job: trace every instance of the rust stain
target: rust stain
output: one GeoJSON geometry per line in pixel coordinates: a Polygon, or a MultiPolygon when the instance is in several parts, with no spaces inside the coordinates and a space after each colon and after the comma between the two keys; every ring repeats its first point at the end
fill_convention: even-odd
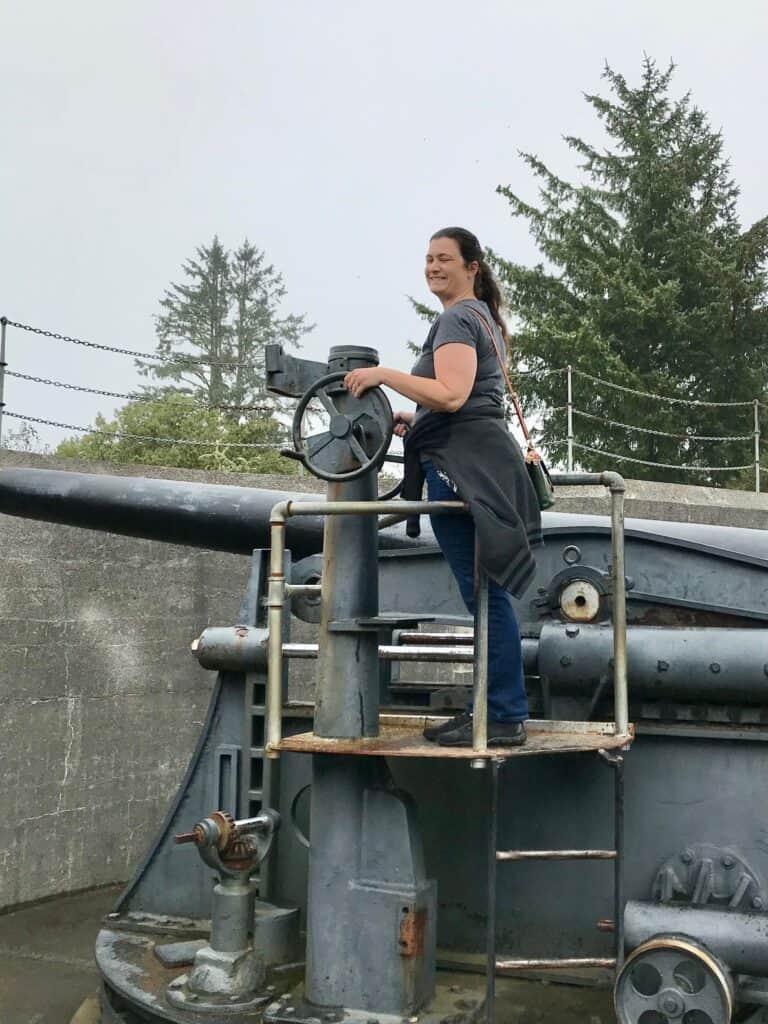
{"type": "Polygon", "coordinates": [[[423,954],[427,917],[427,908],[417,909],[404,907],[400,922],[399,937],[399,951],[401,956],[409,958],[418,956],[423,954]]]}

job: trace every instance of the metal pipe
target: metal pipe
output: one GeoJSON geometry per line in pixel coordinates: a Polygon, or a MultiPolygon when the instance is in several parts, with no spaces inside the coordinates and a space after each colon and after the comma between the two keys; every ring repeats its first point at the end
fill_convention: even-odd
{"type": "Polygon", "coordinates": [[[616,731],[618,735],[627,735],[629,726],[627,664],[627,635],[624,548],[624,508],[625,486],[623,479],[617,474],[604,473],[605,485],[610,488],[612,501],[611,507],[612,543],[613,635],[614,659],[614,702],[616,731]]]}
{"type": "Polygon", "coordinates": [[[475,549],[475,568],[474,587],[475,591],[474,632],[476,640],[473,650],[473,702],[472,725],[472,750],[483,751],[487,748],[488,700],[488,655],[489,651],[488,628],[489,605],[488,582],[487,576],[480,564],[476,540],[475,549]]]}
{"type": "Polygon", "coordinates": [[[297,596],[319,596],[322,592],[322,586],[318,584],[286,584],[284,590],[286,598],[297,596]]]}
{"type": "Polygon", "coordinates": [[[768,914],[757,912],[742,913],[729,908],[716,908],[654,903],[642,901],[628,901],[624,913],[626,948],[631,950],[653,936],[662,934],[687,935],[702,943],[716,956],[722,959],[732,971],[763,977],[768,976],[768,944],[765,939],[768,932],[768,914]]]}
{"type": "Polygon", "coordinates": [[[270,516],[271,545],[270,550],[270,571],[268,585],[268,655],[266,701],[266,736],[265,753],[267,758],[272,759],[279,757],[278,749],[282,736],[283,670],[282,654],[283,638],[283,610],[285,598],[285,536],[286,524],[291,502],[287,501],[275,504],[270,516]]]}
{"type": "Polygon", "coordinates": [[[496,965],[497,970],[507,970],[512,971],[593,968],[615,968],[616,962],[614,958],[577,958],[543,959],[513,959],[497,960],[496,965]]]}
{"type": "Polygon", "coordinates": [[[572,381],[572,366],[568,364],[567,369],[567,467],[569,473],[573,473],[573,444],[574,440],[573,421],[573,404],[572,381]]]}
{"type": "Polygon", "coordinates": [[[492,759],[491,764],[490,817],[487,842],[487,925],[486,948],[486,996],[485,1019],[486,1024],[495,1024],[495,984],[496,966],[497,892],[497,842],[498,820],[499,778],[500,765],[498,759],[492,759]]]}
{"type": "Polygon", "coordinates": [[[599,850],[595,849],[585,850],[575,850],[520,850],[498,851],[497,858],[498,862],[517,861],[526,861],[549,860],[553,861],[570,860],[612,860],[616,858],[616,850],[599,850]]]}
{"type": "Polygon", "coordinates": [[[471,646],[474,642],[474,637],[472,633],[452,633],[409,631],[402,630],[396,635],[400,644],[410,644],[423,645],[427,644],[452,646],[466,644],[471,646]]]}
{"type": "Polygon", "coordinates": [[[7,318],[4,316],[0,318],[0,449],[2,447],[3,410],[5,406],[4,397],[5,373],[6,365],[6,340],[7,318]]]}
{"type": "MultiPolygon", "coordinates": [[[[226,627],[209,627],[191,643],[191,651],[202,667],[210,670],[243,672],[265,670],[268,662],[268,631],[257,627],[230,626],[226,627]]],[[[378,653],[381,660],[388,662],[411,662],[472,664],[474,657],[473,647],[469,645],[450,647],[443,645],[391,645],[379,645],[378,653]]],[[[282,654],[284,659],[312,660],[318,657],[319,644],[315,643],[282,643],[282,654]]],[[[538,653],[539,645],[537,640],[523,637],[522,645],[525,672],[530,675],[537,674],[538,653]]]]}
{"type": "Polygon", "coordinates": [[[617,969],[622,966],[624,959],[624,775],[624,758],[620,755],[616,755],[609,758],[614,768],[615,796],[615,808],[614,821],[615,825],[614,842],[616,857],[614,867],[614,892],[615,952],[617,969]]]}
{"type": "Polygon", "coordinates": [[[437,501],[439,502],[391,500],[386,502],[378,501],[335,501],[321,502],[289,501],[288,517],[340,515],[387,514],[392,512],[393,507],[398,509],[397,515],[408,516],[416,514],[433,514],[466,512],[468,507],[466,503],[459,501],[437,501]]]}

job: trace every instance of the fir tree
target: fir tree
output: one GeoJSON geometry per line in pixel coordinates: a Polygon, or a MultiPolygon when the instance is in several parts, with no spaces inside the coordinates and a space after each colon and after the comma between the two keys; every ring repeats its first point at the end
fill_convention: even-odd
{"type": "MultiPolygon", "coordinates": [[[[564,404],[564,377],[545,373],[571,363],[575,370],[636,390],[701,402],[746,402],[764,393],[768,353],[768,313],[766,271],[768,217],[743,232],[735,209],[739,193],[723,153],[723,139],[687,95],[675,101],[669,94],[674,65],[661,70],[647,57],[637,89],[608,66],[604,72],[611,96],[586,95],[608,134],[609,145],[603,149],[570,135],[564,141],[582,160],[583,182],[574,185],[557,176],[534,155],[521,154],[539,182],[539,203],[530,205],[506,186],[497,189],[509,202],[512,214],[527,221],[545,261],[529,268],[490,254],[517,322],[513,359],[533,372],[521,379],[521,390],[542,412],[543,436],[552,444],[565,438],[565,413],[545,411],[564,404]]],[[[676,465],[737,465],[750,461],[747,441],[711,444],[690,439],[690,435],[742,435],[752,431],[751,410],[655,402],[575,376],[576,439],[583,444],[637,459],[676,465]],[[608,420],[675,434],[674,438],[611,426],[608,420]]],[[[619,462],[629,476],[697,482],[732,483],[739,474],[695,474],[619,462]]],[[[576,449],[583,466],[601,469],[611,464],[611,458],[576,449]]],[[[552,453],[562,461],[562,443],[552,453]]]]}
{"type": "Polygon", "coordinates": [[[157,343],[156,352],[163,362],[137,360],[143,374],[158,381],[173,381],[172,385],[149,387],[146,391],[157,395],[171,392],[195,397],[210,408],[252,406],[266,414],[272,409],[272,403],[265,391],[263,353],[266,343],[296,345],[302,335],[312,329],[303,316],[279,316],[279,305],[285,294],[282,276],[265,261],[265,255],[247,240],[231,255],[215,236],[211,244],[197,249],[196,256],[182,264],[186,280],[170,285],[160,302],[162,311],[156,320],[157,343]]]}

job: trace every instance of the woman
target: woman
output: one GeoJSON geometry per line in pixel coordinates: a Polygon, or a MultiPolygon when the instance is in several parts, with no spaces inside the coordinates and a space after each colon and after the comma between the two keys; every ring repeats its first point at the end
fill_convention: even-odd
{"type": "MultiPolygon", "coordinates": [[[[506,329],[500,312],[501,294],[477,238],[464,228],[452,227],[437,232],[430,241],[425,270],[427,285],[443,307],[410,374],[384,367],[355,369],[345,376],[345,385],[356,398],[373,386],[386,386],[417,403],[417,411],[395,413],[395,433],[405,438],[406,464],[404,497],[420,499],[422,483],[426,480],[429,501],[465,499],[472,516],[432,515],[432,530],[453,572],[468,611],[474,612],[473,582],[476,539],[479,559],[489,577],[488,746],[523,745],[528,714],[519,629],[507,591],[520,597],[536,569],[529,546],[541,542],[541,524],[537,501],[518,445],[507,431],[503,409],[504,381],[499,359],[505,354],[506,329]]],[[[472,746],[471,708],[441,726],[425,729],[426,738],[446,746],[472,746]]]]}

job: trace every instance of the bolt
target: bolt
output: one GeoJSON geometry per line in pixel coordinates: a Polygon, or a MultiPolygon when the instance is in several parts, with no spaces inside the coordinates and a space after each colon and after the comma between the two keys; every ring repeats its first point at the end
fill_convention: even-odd
{"type": "Polygon", "coordinates": [[[710,670],[713,674],[717,674],[721,671],[721,667],[719,663],[714,662],[710,664],[710,670]]]}
{"type": "Polygon", "coordinates": [[[759,896],[757,896],[752,899],[751,903],[752,909],[759,910],[763,909],[764,903],[763,899],[759,896]]]}
{"type": "Polygon", "coordinates": [[[570,666],[572,662],[570,657],[564,654],[560,659],[561,666],[566,667],[570,666]]]}
{"type": "Polygon", "coordinates": [[[691,864],[694,860],[694,853],[690,850],[685,850],[681,855],[681,859],[684,864],[691,864]]]}
{"type": "Polygon", "coordinates": [[[669,663],[663,660],[659,660],[657,663],[657,671],[662,672],[669,670],[669,663]]]}
{"type": "Polygon", "coordinates": [[[721,864],[723,867],[728,869],[734,867],[734,858],[729,855],[725,855],[721,857],[721,864]]]}
{"type": "Polygon", "coordinates": [[[566,636],[570,638],[574,638],[578,636],[580,632],[579,626],[574,625],[567,625],[565,630],[566,636]]]}

